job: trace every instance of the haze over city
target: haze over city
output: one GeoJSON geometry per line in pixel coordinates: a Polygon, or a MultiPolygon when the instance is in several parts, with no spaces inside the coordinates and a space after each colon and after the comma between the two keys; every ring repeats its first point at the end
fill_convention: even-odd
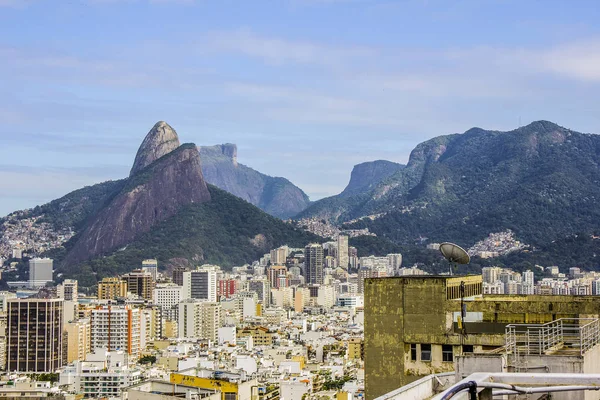
{"type": "Polygon", "coordinates": [[[339,193],[346,186],[353,164],[380,159],[405,163],[415,145],[434,136],[464,131],[476,125],[486,129],[510,130],[543,118],[582,132],[600,132],[600,122],[593,106],[600,101],[600,28],[597,23],[600,11],[595,1],[561,2],[536,2],[312,0],[221,2],[186,0],[76,0],[70,1],[0,0],[0,73],[4,78],[0,87],[0,181],[4,182],[0,198],[0,215],[44,203],[83,186],[128,175],[132,155],[149,128],[159,119],[171,123],[184,142],[208,145],[230,142],[238,144],[238,160],[266,174],[287,177],[314,200],[339,193]]]}

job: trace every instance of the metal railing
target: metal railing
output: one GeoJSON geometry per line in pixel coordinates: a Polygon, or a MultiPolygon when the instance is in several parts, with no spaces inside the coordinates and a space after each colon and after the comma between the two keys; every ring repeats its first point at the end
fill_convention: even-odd
{"type": "Polygon", "coordinates": [[[587,318],[569,319],[563,318],[544,324],[511,324],[506,326],[505,335],[505,348],[506,352],[510,353],[518,359],[520,355],[538,355],[545,354],[550,351],[562,349],[578,351],[580,355],[582,355],[600,342],[600,320],[595,318],[587,318]]]}

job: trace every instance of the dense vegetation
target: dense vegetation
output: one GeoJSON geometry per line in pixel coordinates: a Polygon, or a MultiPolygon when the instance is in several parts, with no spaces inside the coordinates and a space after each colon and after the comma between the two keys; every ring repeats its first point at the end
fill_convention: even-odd
{"type": "Polygon", "coordinates": [[[150,231],[114,254],[75,266],[65,266],[61,268],[65,275],[79,279],[82,286],[90,286],[103,277],[127,272],[140,265],[142,260],[148,258],[157,258],[160,265],[166,265],[171,259],[184,258],[196,264],[211,263],[226,267],[245,264],[256,260],[271,249],[284,244],[294,247],[301,247],[307,244],[321,239],[267,214],[243,200],[209,184],[211,198],[210,202],[183,207],[176,215],[158,224],[150,231]]]}
{"type": "Polygon", "coordinates": [[[72,227],[77,231],[85,224],[86,220],[89,216],[94,214],[111,200],[122,188],[126,180],[118,180],[116,181],[109,181],[83,188],[72,192],[56,200],[54,200],[44,205],[35,207],[28,216],[34,216],[45,215],[39,222],[47,222],[59,229],[72,227]]]}

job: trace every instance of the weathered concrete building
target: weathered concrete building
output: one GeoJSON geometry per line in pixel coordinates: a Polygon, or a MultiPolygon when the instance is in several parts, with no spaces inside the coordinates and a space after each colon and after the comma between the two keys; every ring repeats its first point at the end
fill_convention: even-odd
{"type": "Polygon", "coordinates": [[[546,323],[562,318],[576,318],[597,317],[600,312],[600,297],[592,296],[490,295],[482,296],[482,276],[451,277],[447,276],[419,276],[415,277],[395,277],[366,279],[365,284],[365,379],[367,398],[372,399],[389,392],[429,374],[454,371],[455,356],[471,353],[480,353],[504,346],[506,325],[513,323],[546,323]]]}

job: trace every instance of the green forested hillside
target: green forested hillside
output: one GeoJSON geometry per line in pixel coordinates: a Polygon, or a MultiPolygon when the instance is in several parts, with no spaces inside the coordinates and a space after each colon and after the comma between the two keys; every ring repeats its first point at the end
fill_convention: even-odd
{"type": "Polygon", "coordinates": [[[213,186],[209,186],[211,202],[190,205],[183,208],[174,216],[153,227],[151,231],[143,235],[122,249],[107,257],[100,258],[75,266],[66,266],[61,270],[65,275],[77,278],[84,285],[92,285],[100,278],[128,271],[140,265],[142,260],[148,258],[157,258],[160,265],[164,265],[174,258],[186,258],[196,264],[212,263],[226,267],[249,263],[257,259],[272,248],[285,244],[300,247],[321,239],[267,214],[249,203],[213,186]]]}

